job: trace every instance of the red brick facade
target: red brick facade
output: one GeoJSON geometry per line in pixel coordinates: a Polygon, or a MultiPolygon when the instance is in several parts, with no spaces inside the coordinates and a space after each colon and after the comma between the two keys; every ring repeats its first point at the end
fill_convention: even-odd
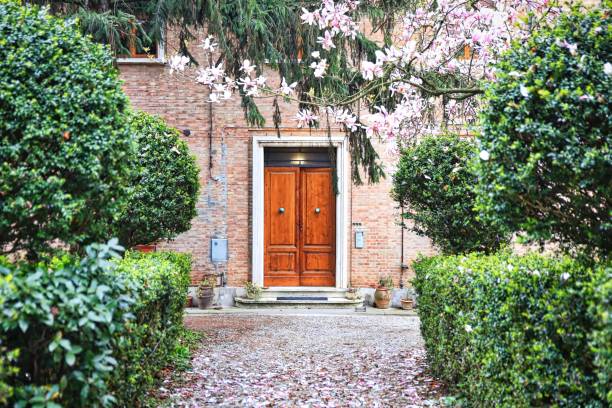
{"type": "MultiPolygon", "coordinates": [[[[190,129],[191,135],[184,138],[194,155],[201,170],[200,175],[201,190],[196,217],[192,222],[192,229],[170,242],[161,243],[158,248],[192,253],[194,260],[193,282],[197,282],[204,274],[216,273],[225,275],[227,286],[241,286],[249,279],[251,266],[252,134],[245,120],[239,97],[212,106],[211,118],[206,88],[177,75],[170,75],[165,66],[152,64],[121,64],[120,68],[125,90],[133,107],[161,116],[171,125],[181,130],[190,129]],[[210,260],[210,238],[228,238],[229,262],[215,265],[210,260]],[[209,136],[212,122],[212,140],[209,136]]],[[[389,196],[391,177],[388,171],[387,179],[376,185],[350,186],[349,191],[349,212],[346,224],[352,229],[361,228],[365,233],[365,245],[363,249],[354,249],[354,232],[349,233],[349,286],[362,287],[373,285],[381,275],[392,275],[397,284],[400,275],[401,233],[396,205],[389,196]]],[[[405,230],[404,235],[404,261],[409,264],[419,253],[431,254],[433,250],[428,240],[405,230]]],[[[284,126],[292,128],[295,107],[281,102],[284,126]]],[[[268,98],[257,103],[268,124],[272,124],[272,101],[268,98]]],[[[383,145],[377,148],[384,158],[385,165],[388,170],[393,161],[383,145]]],[[[412,275],[409,270],[404,278],[405,283],[412,275]]]]}

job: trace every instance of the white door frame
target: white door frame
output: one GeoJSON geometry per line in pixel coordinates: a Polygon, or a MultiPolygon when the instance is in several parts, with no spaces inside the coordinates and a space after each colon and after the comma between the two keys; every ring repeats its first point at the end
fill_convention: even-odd
{"type": "Polygon", "coordinates": [[[336,161],[339,193],[336,197],[336,288],[348,288],[348,249],[347,237],[348,207],[348,180],[350,176],[350,158],[348,154],[347,138],[343,133],[333,132],[331,138],[323,132],[312,132],[312,134],[279,136],[275,133],[253,136],[252,177],[253,181],[252,224],[252,282],[263,287],[264,281],[264,147],[326,147],[332,144],[336,149],[336,161]]]}

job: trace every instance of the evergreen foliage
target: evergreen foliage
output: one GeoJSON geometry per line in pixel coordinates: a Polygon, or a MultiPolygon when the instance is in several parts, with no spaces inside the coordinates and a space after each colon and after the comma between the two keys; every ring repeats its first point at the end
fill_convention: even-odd
{"type": "Polygon", "coordinates": [[[178,337],[183,329],[183,308],[190,279],[191,263],[189,255],[170,253],[135,254],[127,253],[123,259],[118,259],[120,248],[115,240],[106,245],[94,244],[86,248],[86,256],[81,260],[66,256],[55,258],[48,263],[11,263],[0,257],[0,305],[3,318],[0,322],[0,342],[3,352],[0,362],[0,405],[19,407],[80,407],[141,406],[159,371],[172,362],[178,337]]]}
{"type": "Polygon", "coordinates": [[[584,264],[567,257],[551,258],[536,254],[518,255],[503,252],[487,256],[476,254],[422,258],[413,264],[417,276],[413,282],[418,295],[418,311],[429,364],[434,374],[448,384],[457,397],[456,405],[474,407],[608,407],[612,401],[612,320],[610,314],[612,267],[609,263],[584,264]]]}
{"type": "Polygon", "coordinates": [[[191,255],[169,252],[156,252],[150,253],[126,252],[123,259],[116,262],[116,275],[127,277],[136,289],[131,295],[138,301],[129,309],[136,319],[125,327],[128,333],[118,343],[115,353],[117,361],[117,369],[113,371],[109,386],[110,391],[117,400],[117,407],[142,406],[147,393],[159,377],[160,370],[173,363],[174,352],[178,339],[184,328],[183,321],[185,300],[190,282],[191,264],[191,255]]]}
{"type": "Polygon", "coordinates": [[[478,187],[478,210],[490,220],[516,231],[523,231],[531,240],[554,241],[569,249],[582,249],[607,257],[612,249],[612,113],[610,104],[612,85],[612,15],[600,8],[585,13],[575,8],[562,15],[555,26],[538,31],[528,41],[514,44],[498,65],[497,80],[488,85],[480,144],[489,160],[479,160],[476,165],[480,180],[478,187]]]}
{"type": "MultiPolygon", "coordinates": [[[[287,0],[230,0],[219,2],[208,0],[194,2],[187,0],[139,0],[129,2],[118,0],[93,0],[83,4],[51,0],[35,0],[36,3],[49,5],[55,13],[78,18],[82,29],[97,41],[110,44],[118,54],[127,53],[124,37],[134,31],[139,33],[137,40],[142,47],[162,39],[164,27],[171,27],[178,32],[180,53],[190,56],[194,63],[198,63],[190,53],[189,42],[195,39],[197,30],[206,29],[219,44],[219,61],[224,60],[228,73],[237,78],[241,76],[240,67],[246,58],[257,66],[258,74],[266,66],[273,68],[290,83],[298,81],[298,96],[305,102],[322,100],[339,101],[357,93],[372,106],[376,104],[391,108],[395,103],[395,98],[379,91],[374,80],[366,88],[360,73],[347,69],[365,59],[372,60],[379,46],[361,34],[354,39],[345,38],[329,51],[321,50],[321,57],[327,59],[329,75],[321,80],[314,77],[310,68],[311,52],[320,48],[316,41],[321,32],[314,27],[303,25],[300,18],[302,7],[311,8],[320,3],[314,0],[301,1],[287,0]]],[[[378,182],[384,173],[380,160],[369,139],[358,131],[350,135],[353,162],[360,165],[353,170],[354,181],[359,184],[365,179],[370,182],[378,182]]],[[[363,2],[356,14],[369,17],[377,31],[382,32],[387,44],[391,43],[391,32],[400,12],[417,3],[413,0],[385,0],[376,2],[363,2]]],[[[248,123],[255,126],[263,126],[265,121],[252,97],[241,94],[245,117],[248,123]]],[[[280,115],[275,117],[274,126],[280,127],[283,119],[280,115]]]]}
{"type": "Polygon", "coordinates": [[[73,24],[49,15],[37,7],[23,6],[13,0],[0,0],[0,132],[0,253],[24,251],[30,258],[40,257],[60,244],[78,247],[91,242],[107,240],[124,203],[132,146],[126,124],[127,100],[121,89],[117,71],[113,68],[111,56],[106,48],[85,38],[73,24]]]}
{"type": "Polygon", "coordinates": [[[0,327],[0,343],[10,351],[18,355],[13,364],[19,369],[3,379],[12,390],[7,406],[110,406],[113,399],[109,392],[107,383],[117,362],[114,350],[122,335],[126,335],[126,323],[134,317],[129,310],[136,300],[130,296],[131,284],[124,276],[116,276],[109,269],[108,257],[118,256],[114,245],[106,246],[95,244],[87,248],[87,255],[81,262],[67,256],[55,258],[48,264],[24,263],[12,264],[0,257],[0,275],[5,281],[0,287],[0,296],[3,300],[0,327]]]}
{"type": "Polygon", "coordinates": [[[500,229],[478,220],[474,211],[475,195],[471,188],[478,178],[469,170],[468,163],[477,152],[475,144],[469,140],[464,140],[455,135],[426,137],[417,144],[403,150],[398,165],[397,170],[393,177],[393,198],[407,210],[404,215],[405,219],[414,221],[413,229],[417,234],[427,236],[445,253],[453,254],[474,251],[494,251],[508,241],[508,234],[504,234],[500,229]]]}
{"type": "Polygon", "coordinates": [[[177,235],[190,229],[192,220],[196,214],[196,204],[199,187],[199,171],[194,157],[189,151],[187,144],[180,139],[178,130],[170,127],[160,118],[141,112],[134,112],[130,118],[130,127],[136,146],[136,154],[135,167],[130,180],[131,191],[129,199],[117,225],[120,243],[127,248],[140,244],[149,244],[162,239],[172,239],[177,235]]]}

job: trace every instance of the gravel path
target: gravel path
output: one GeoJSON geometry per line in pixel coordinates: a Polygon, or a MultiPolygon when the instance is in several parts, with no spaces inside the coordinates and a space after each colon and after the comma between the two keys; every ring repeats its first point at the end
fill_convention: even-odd
{"type": "Polygon", "coordinates": [[[181,376],[180,383],[168,379],[161,390],[170,406],[185,407],[213,406],[218,407],[414,407],[437,405],[436,400],[440,385],[427,375],[422,344],[418,329],[418,318],[409,316],[366,316],[360,315],[338,316],[329,315],[245,316],[212,315],[187,317],[186,322],[189,327],[202,330],[208,335],[203,346],[194,357],[191,370],[181,376]]]}

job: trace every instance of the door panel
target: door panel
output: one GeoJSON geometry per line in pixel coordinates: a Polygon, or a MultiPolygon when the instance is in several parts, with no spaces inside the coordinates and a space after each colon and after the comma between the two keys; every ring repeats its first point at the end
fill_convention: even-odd
{"type": "Polygon", "coordinates": [[[328,168],[301,168],[300,192],[301,200],[301,223],[302,227],[300,245],[300,282],[302,286],[335,286],[335,196],[332,181],[332,170],[328,168]]]}
{"type": "Polygon", "coordinates": [[[298,233],[298,206],[299,168],[265,168],[264,214],[265,224],[264,286],[299,286],[299,262],[297,262],[299,246],[298,233]]]}
{"type": "Polygon", "coordinates": [[[266,167],[264,177],[264,218],[265,222],[264,269],[264,286],[335,286],[335,195],[332,182],[332,170],[327,168],[266,167]]]}

